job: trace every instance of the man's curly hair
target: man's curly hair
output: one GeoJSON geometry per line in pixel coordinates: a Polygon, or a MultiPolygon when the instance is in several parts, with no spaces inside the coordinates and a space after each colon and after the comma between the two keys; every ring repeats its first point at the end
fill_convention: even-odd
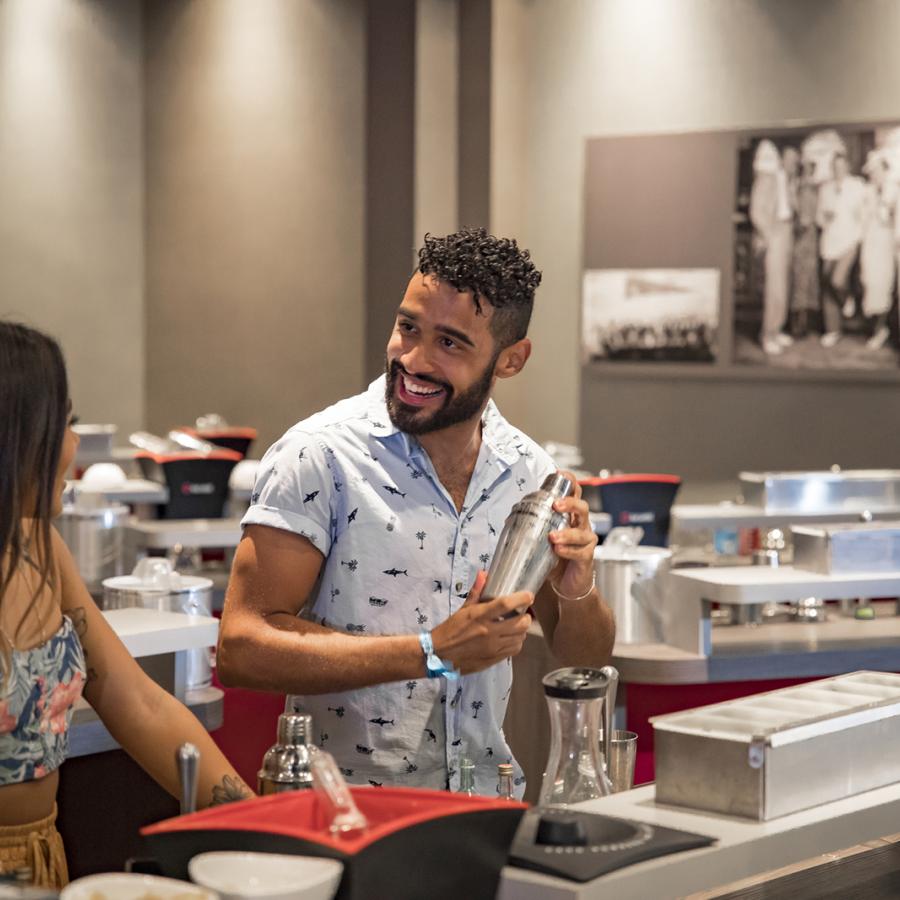
{"type": "Polygon", "coordinates": [[[450,284],[459,291],[472,293],[476,309],[480,313],[483,299],[496,310],[490,326],[498,348],[504,348],[526,336],[532,311],[535,291],[541,281],[541,272],[536,269],[527,250],[520,250],[514,239],[498,238],[488,234],[484,227],[464,229],[439,239],[426,233],[423,246],[418,252],[419,262],[418,271],[450,284]]]}

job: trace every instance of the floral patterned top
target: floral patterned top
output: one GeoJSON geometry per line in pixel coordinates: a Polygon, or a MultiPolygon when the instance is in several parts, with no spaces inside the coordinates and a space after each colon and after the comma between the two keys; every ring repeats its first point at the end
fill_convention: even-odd
{"type": "Polygon", "coordinates": [[[8,673],[0,670],[0,786],[29,781],[43,777],[59,767],[68,754],[68,731],[75,702],[81,695],[85,682],[86,670],[83,649],[70,619],[64,616],[60,629],[43,644],[30,650],[12,650],[8,673]]]}

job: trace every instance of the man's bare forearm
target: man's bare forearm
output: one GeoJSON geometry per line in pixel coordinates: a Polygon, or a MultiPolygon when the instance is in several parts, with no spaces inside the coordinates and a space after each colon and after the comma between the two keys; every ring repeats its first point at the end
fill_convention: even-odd
{"type": "Polygon", "coordinates": [[[218,675],[225,685],[237,685],[259,690],[310,695],[341,692],[393,681],[402,681],[426,677],[423,654],[417,635],[377,636],[351,635],[284,613],[271,613],[263,617],[253,617],[250,621],[232,622],[221,637],[217,658],[218,675]]]}
{"type": "Polygon", "coordinates": [[[575,600],[559,600],[548,583],[544,584],[539,595],[539,602],[556,607],[556,620],[551,634],[544,635],[553,654],[563,665],[576,666],[601,666],[607,664],[611,657],[615,636],[615,623],[612,614],[595,589],[586,598],[575,600]]]}

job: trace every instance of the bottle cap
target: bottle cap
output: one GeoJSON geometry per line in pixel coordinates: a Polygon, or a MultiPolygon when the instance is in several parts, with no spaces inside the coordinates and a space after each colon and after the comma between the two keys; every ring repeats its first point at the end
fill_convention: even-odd
{"type": "Polygon", "coordinates": [[[542,679],[545,694],[550,697],[565,699],[592,699],[606,695],[609,688],[610,679],[604,672],[599,669],[583,667],[570,667],[555,670],[547,675],[542,679]]]}

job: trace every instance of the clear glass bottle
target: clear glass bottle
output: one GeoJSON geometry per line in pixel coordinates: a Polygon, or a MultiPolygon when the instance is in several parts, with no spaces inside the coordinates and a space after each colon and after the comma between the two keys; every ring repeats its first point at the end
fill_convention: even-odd
{"type": "Polygon", "coordinates": [[[511,763],[502,763],[498,765],[498,794],[500,799],[511,800],[515,800],[513,780],[513,767],[511,763]]]}
{"type": "Polygon", "coordinates": [[[542,679],[549,710],[551,729],[551,747],[539,799],[539,806],[565,806],[608,795],[613,791],[605,771],[599,744],[600,726],[604,700],[608,698],[613,680],[609,671],[587,668],[563,668],[550,673],[542,679]]]}
{"type": "Polygon", "coordinates": [[[476,796],[475,783],[475,765],[473,760],[467,758],[463,758],[460,763],[460,782],[458,792],[470,796],[476,796]]]}

